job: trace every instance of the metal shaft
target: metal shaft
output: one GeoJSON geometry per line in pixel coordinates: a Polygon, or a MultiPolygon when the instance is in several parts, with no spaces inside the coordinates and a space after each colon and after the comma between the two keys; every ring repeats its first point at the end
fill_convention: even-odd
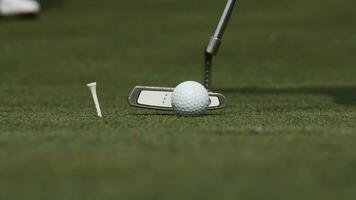
{"type": "Polygon", "coordinates": [[[227,4],[224,10],[221,18],[219,22],[218,26],[214,35],[214,37],[221,39],[222,39],[224,32],[226,28],[235,4],[236,0],[228,0],[227,4]]]}
{"type": "Polygon", "coordinates": [[[204,66],[203,83],[205,87],[209,90],[211,89],[211,82],[212,76],[211,78],[212,70],[212,59],[214,55],[216,55],[219,49],[223,35],[227,26],[233,10],[236,0],[228,0],[224,10],[217,27],[215,32],[213,36],[210,40],[208,45],[204,52],[205,56],[204,66]]]}
{"type": "Polygon", "coordinates": [[[233,10],[236,0],[228,0],[224,10],[217,27],[215,32],[209,43],[207,47],[206,52],[212,54],[212,55],[216,55],[218,51],[219,46],[220,46],[223,35],[227,26],[233,10]]]}

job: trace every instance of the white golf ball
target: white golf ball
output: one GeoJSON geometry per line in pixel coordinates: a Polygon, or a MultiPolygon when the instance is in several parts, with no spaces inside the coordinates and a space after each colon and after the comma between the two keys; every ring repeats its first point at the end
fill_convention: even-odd
{"type": "Polygon", "coordinates": [[[202,115],[206,113],[209,105],[210,104],[210,100],[208,92],[205,88],[204,86],[197,82],[193,81],[187,81],[178,85],[173,91],[171,101],[173,109],[178,115],[185,116],[197,116],[202,115]]]}

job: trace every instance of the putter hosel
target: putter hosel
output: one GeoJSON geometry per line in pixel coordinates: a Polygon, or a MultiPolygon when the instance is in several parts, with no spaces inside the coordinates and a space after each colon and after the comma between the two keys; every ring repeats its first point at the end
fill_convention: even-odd
{"type": "Polygon", "coordinates": [[[204,54],[204,63],[203,80],[203,84],[207,90],[211,90],[212,84],[212,76],[211,78],[212,72],[212,60],[213,56],[217,54],[222,42],[222,38],[224,34],[225,30],[227,26],[233,10],[236,0],[228,0],[217,27],[215,32],[213,36],[210,40],[205,50],[204,54]]]}

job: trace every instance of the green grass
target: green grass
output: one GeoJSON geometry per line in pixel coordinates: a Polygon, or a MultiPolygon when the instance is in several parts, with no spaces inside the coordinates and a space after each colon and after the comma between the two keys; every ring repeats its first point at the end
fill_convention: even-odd
{"type": "Polygon", "coordinates": [[[169,113],[135,109],[127,106],[127,97],[134,85],[174,86],[185,80],[201,80],[202,51],[214,29],[224,3],[220,1],[158,0],[47,1],[43,3],[44,11],[40,17],[34,20],[0,19],[0,199],[94,199],[307,199],[356,199],[356,27],[354,21],[356,17],[356,2],[351,0],[340,2],[329,0],[309,0],[293,1],[279,0],[239,2],[225,36],[224,43],[214,64],[214,88],[227,96],[229,105],[226,110],[214,112],[200,118],[182,118],[169,113]],[[85,85],[92,81],[98,81],[98,92],[104,116],[102,120],[96,118],[89,91],[85,85]]]}

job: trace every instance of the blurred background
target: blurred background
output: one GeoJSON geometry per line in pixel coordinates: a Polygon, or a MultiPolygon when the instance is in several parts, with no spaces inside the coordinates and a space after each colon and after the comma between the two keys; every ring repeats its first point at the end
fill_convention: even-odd
{"type": "MultiPolygon", "coordinates": [[[[201,80],[202,51],[214,30],[224,5],[224,1],[201,1],[149,0],[141,0],[119,1],[105,0],[98,2],[91,1],[45,0],[41,2],[43,8],[40,16],[33,20],[12,20],[4,19],[0,20],[1,48],[1,80],[9,85],[28,84],[46,84],[53,85],[64,84],[73,85],[94,79],[124,87],[137,84],[174,85],[184,80],[192,79],[201,80]]],[[[353,74],[355,47],[355,2],[351,0],[335,1],[310,0],[306,1],[269,0],[267,1],[239,1],[225,36],[223,45],[215,62],[214,81],[216,87],[227,87],[275,84],[295,85],[312,84],[354,84],[353,74]]]]}

